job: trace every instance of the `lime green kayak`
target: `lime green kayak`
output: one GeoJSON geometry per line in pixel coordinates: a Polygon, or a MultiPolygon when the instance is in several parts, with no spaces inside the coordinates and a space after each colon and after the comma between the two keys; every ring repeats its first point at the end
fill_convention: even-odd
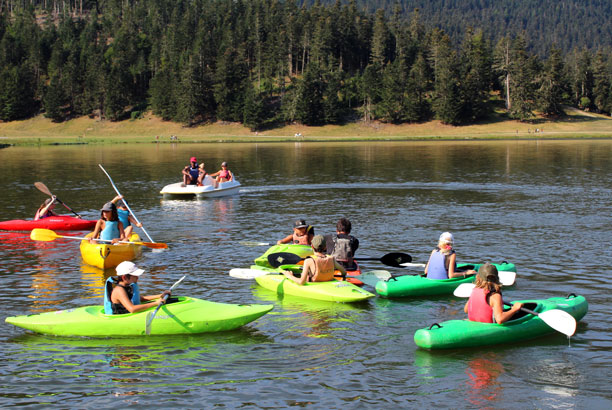
{"type": "MultiPolygon", "coordinates": [[[[160,308],[153,320],[151,326],[151,335],[190,334],[233,330],[257,319],[273,309],[273,305],[244,305],[219,303],[188,297],[179,297],[175,303],[168,303],[160,308]]],[[[118,336],[135,336],[144,335],[148,312],[152,312],[155,308],[139,312],[120,315],[105,315],[103,306],[86,306],[83,307],[39,314],[7,317],[5,322],[39,333],[63,336],[109,337],[118,336]]]]}
{"type": "Polygon", "coordinates": [[[336,280],[325,282],[306,283],[303,285],[299,285],[282,275],[278,274],[268,274],[254,278],[259,285],[269,290],[276,292],[278,296],[288,295],[319,300],[341,302],[355,302],[362,301],[375,296],[375,295],[349,282],[336,280]]]}
{"type": "MultiPolygon", "coordinates": [[[[415,332],[414,339],[417,346],[427,349],[441,349],[471,347],[504,343],[512,343],[538,337],[556,332],[539,317],[520,311],[514,315],[513,319],[502,324],[496,324],[477,322],[466,320],[452,320],[432,325],[428,328],[420,329],[415,332]]],[[[530,309],[540,314],[553,309],[559,309],[568,313],[578,321],[584,317],[588,310],[588,304],[584,296],[577,296],[572,294],[565,298],[561,297],[555,297],[543,300],[521,300],[525,308],[530,309]]]]}
{"type": "Polygon", "coordinates": [[[269,263],[267,258],[269,254],[282,252],[286,252],[295,254],[302,258],[313,255],[312,247],[309,245],[280,244],[282,245],[274,245],[269,248],[265,253],[254,260],[255,265],[269,268],[273,267],[269,263]]]}
{"type": "MultiPolygon", "coordinates": [[[[474,276],[463,277],[448,279],[430,279],[417,275],[405,275],[392,278],[385,281],[379,281],[375,288],[377,293],[381,296],[389,298],[412,297],[439,295],[452,295],[453,291],[462,283],[472,283],[474,280],[474,276]]],[[[516,272],[516,266],[511,263],[502,263],[500,264],[494,264],[499,271],[507,271],[516,272]]],[[[482,264],[471,264],[461,263],[457,265],[457,269],[471,269],[478,270],[482,264]]]]}

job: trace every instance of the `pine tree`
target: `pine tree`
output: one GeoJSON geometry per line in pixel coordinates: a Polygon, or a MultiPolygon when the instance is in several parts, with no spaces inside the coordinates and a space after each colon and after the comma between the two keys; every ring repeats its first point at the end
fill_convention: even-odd
{"type": "Polygon", "coordinates": [[[489,113],[488,101],[492,78],[492,70],[491,53],[490,48],[481,31],[473,32],[469,29],[462,48],[462,57],[460,70],[462,107],[461,118],[463,123],[470,123],[486,117],[489,113]]]}
{"type": "Polygon", "coordinates": [[[456,63],[457,57],[451,46],[450,39],[447,35],[442,35],[434,46],[433,54],[435,79],[434,84],[434,96],[432,106],[436,118],[445,124],[458,125],[461,121],[460,113],[462,108],[460,95],[458,73],[456,63]]]}
{"type": "Polygon", "coordinates": [[[537,75],[534,64],[534,60],[528,54],[526,50],[526,42],[522,36],[518,36],[512,43],[511,51],[511,59],[509,68],[510,82],[510,94],[512,101],[512,105],[509,111],[510,118],[524,121],[533,117],[533,109],[535,105],[535,79],[537,75]]]}
{"type": "Polygon", "coordinates": [[[321,70],[314,64],[309,64],[302,79],[298,83],[296,94],[295,116],[295,120],[306,125],[323,125],[325,114],[323,100],[324,85],[321,76],[321,70]]]}
{"type": "Polygon", "coordinates": [[[381,99],[376,108],[376,116],[384,122],[388,122],[396,124],[403,122],[406,114],[406,98],[405,94],[406,86],[406,77],[404,63],[399,59],[394,62],[387,65],[382,76],[381,93],[381,99]]]}
{"type": "Polygon", "coordinates": [[[264,101],[261,94],[257,93],[254,87],[247,85],[245,93],[244,105],[243,124],[252,131],[259,130],[263,125],[265,121],[265,110],[264,101]]]}
{"type": "Polygon", "coordinates": [[[553,47],[547,60],[539,80],[540,86],[538,92],[538,96],[539,108],[542,114],[550,116],[561,116],[565,114],[562,107],[563,97],[565,90],[566,81],[563,75],[564,69],[560,50],[553,47]]]}
{"type": "Polygon", "coordinates": [[[612,111],[612,105],[611,107],[612,99],[611,89],[612,72],[608,71],[607,62],[601,49],[596,55],[593,64],[593,102],[595,107],[598,111],[610,114],[612,111]]]}

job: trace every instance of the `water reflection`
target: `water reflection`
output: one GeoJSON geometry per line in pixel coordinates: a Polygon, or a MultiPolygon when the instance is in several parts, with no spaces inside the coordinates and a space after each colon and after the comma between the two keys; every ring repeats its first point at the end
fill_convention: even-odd
{"type": "Polygon", "coordinates": [[[483,356],[474,358],[469,361],[466,370],[466,374],[468,377],[468,401],[473,405],[482,409],[494,407],[494,402],[499,401],[503,392],[502,384],[498,380],[499,376],[503,374],[504,370],[503,366],[500,362],[501,358],[496,356],[493,352],[483,356]]]}

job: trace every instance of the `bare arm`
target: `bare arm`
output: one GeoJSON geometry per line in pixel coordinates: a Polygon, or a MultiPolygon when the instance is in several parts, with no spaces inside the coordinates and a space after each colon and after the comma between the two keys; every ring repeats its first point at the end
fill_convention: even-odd
{"type": "Polygon", "coordinates": [[[293,235],[291,234],[282,239],[277,241],[277,244],[280,244],[291,243],[293,239],[293,235]]]}
{"type": "Polygon", "coordinates": [[[114,289],[110,300],[114,303],[120,303],[131,313],[133,313],[148,309],[162,303],[161,299],[155,302],[151,302],[143,304],[134,305],[123,288],[118,286],[114,289]]]}
{"type": "Polygon", "coordinates": [[[98,237],[100,233],[103,228],[104,221],[101,219],[99,219],[96,223],[93,233],[89,240],[89,242],[93,244],[97,243],[98,242],[94,239],[98,238],[98,237]]]}
{"type": "Polygon", "coordinates": [[[456,255],[454,252],[449,258],[448,277],[450,278],[461,277],[465,277],[467,273],[468,272],[455,272],[456,259],[456,255]]]}
{"type": "Polygon", "coordinates": [[[514,303],[510,310],[505,312],[503,310],[503,304],[502,297],[499,293],[495,293],[489,297],[489,305],[493,308],[493,313],[496,323],[500,324],[505,322],[509,320],[514,314],[516,312],[522,307],[523,303],[514,303]]]}
{"type": "Polygon", "coordinates": [[[301,277],[298,278],[294,276],[291,272],[282,270],[282,273],[285,277],[291,280],[301,286],[302,285],[306,282],[307,275],[306,272],[306,263],[302,272],[301,277]]]}

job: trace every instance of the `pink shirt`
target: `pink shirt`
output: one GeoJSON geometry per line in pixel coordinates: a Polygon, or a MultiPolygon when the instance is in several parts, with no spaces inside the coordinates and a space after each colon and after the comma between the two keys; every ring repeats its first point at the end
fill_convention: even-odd
{"type": "Polygon", "coordinates": [[[493,323],[493,310],[487,301],[488,292],[481,288],[477,287],[473,289],[468,302],[468,320],[473,321],[487,323],[493,323]]]}

